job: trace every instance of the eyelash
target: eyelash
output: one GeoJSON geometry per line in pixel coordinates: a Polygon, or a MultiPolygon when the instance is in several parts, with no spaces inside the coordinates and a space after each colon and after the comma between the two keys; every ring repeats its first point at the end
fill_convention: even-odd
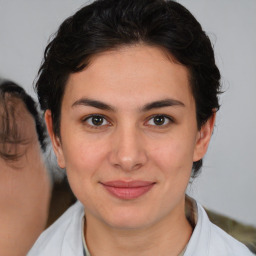
{"type": "MultiPolygon", "coordinates": [[[[110,121],[103,115],[99,114],[92,114],[94,115],[90,115],[82,119],[82,123],[84,123],[89,127],[93,129],[100,129],[107,126],[111,126],[112,125],[110,121]],[[103,124],[97,125],[93,124],[91,120],[91,124],[87,121],[89,120],[95,117],[104,119],[103,120],[103,124]]],[[[168,127],[171,123],[175,123],[174,122],[173,118],[167,115],[161,114],[157,114],[149,117],[145,123],[146,126],[148,126],[156,128],[164,128],[168,127]],[[159,125],[155,124],[150,124],[148,123],[152,120],[153,121],[155,117],[164,118],[164,123],[159,125]]]]}

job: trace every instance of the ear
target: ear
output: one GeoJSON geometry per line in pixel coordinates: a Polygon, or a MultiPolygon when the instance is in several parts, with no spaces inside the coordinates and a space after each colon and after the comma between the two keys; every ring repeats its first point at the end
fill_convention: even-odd
{"type": "Polygon", "coordinates": [[[50,110],[46,110],[45,115],[45,120],[48,132],[52,143],[53,149],[57,158],[57,161],[60,168],[65,168],[65,159],[63,153],[61,142],[59,137],[54,134],[53,128],[51,111],[50,110]]]}
{"type": "Polygon", "coordinates": [[[198,130],[198,134],[195,148],[194,153],[193,160],[194,162],[197,161],[201,160],[204,156],[206,154],[211,137],[215,123],[216,113],[214,112],[213,114],[201,128],[199,132],[198,130]]]}

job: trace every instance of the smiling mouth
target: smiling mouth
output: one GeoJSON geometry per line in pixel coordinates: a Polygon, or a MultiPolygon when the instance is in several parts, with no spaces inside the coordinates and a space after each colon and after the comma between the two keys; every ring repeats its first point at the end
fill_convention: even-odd
{"type": "Polygon", "coordinates": [[[146,193],[156,184],[155,182],[141,181],[133,181],[127,182],[119,180],[115,181],[111,181],[102,183],[100,183],[111,195],[120,199],[127,200],[129,200],[138,198],[146,193]]]}

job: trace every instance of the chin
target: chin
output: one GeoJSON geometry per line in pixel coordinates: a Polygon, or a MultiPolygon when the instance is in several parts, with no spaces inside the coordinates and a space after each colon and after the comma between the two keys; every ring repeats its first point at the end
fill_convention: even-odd
{"type": "Polygon", "coordinates": [[[124,206],[123,209],[112,210],[108,216],[105,216],[104,221],[107,225],[113,228],[120,229],[139,229],[148,226],[151,222],[149,218],[150,214],[146,214],[145,210],[142,212],[138,210],[140,209],[128,209],[124,206]]]}

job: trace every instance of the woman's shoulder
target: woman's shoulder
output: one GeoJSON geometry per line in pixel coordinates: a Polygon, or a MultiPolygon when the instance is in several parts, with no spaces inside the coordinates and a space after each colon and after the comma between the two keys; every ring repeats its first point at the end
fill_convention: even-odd
{"type": "Polygon", "coordinates": [[[211,237],[210,250],[213,253],[209,255],[228,255],[241,256],[239,255],[248,256],[253,255],[246,246],[228,234],[223,230],[217,226],[215,224],[211,223],[211,237]]]}
{"type": "Polygon", "coordinates": [[[29,252],[27,256],[32,256],[55,255],[62,255],[60,256],[69,255],[67,256],[76,255],[80,255],[79,251],[83,252],[82,251],[82,240],[81,236],[82,230],[82,219],[84,215],[84,209],[81,203],[78,201],[72,206],[58,219],[48,228],[41,234],[34,245],[29,252]]]}
{"type": "Polygon", "coordinates": [[[223,256],[242,256],[240,255],[247,256],[251,256],[253,255],[246,246],[232,237],[224,231],[211,222],[208,217],[206,212],[202,206],[198,203],[194,203],[196,209],[193,211],[196,212],[196,225],[188,245],[186,252],[184,256],[192,255],[203,256],[216,256],[214,255],[223,256]]]}

